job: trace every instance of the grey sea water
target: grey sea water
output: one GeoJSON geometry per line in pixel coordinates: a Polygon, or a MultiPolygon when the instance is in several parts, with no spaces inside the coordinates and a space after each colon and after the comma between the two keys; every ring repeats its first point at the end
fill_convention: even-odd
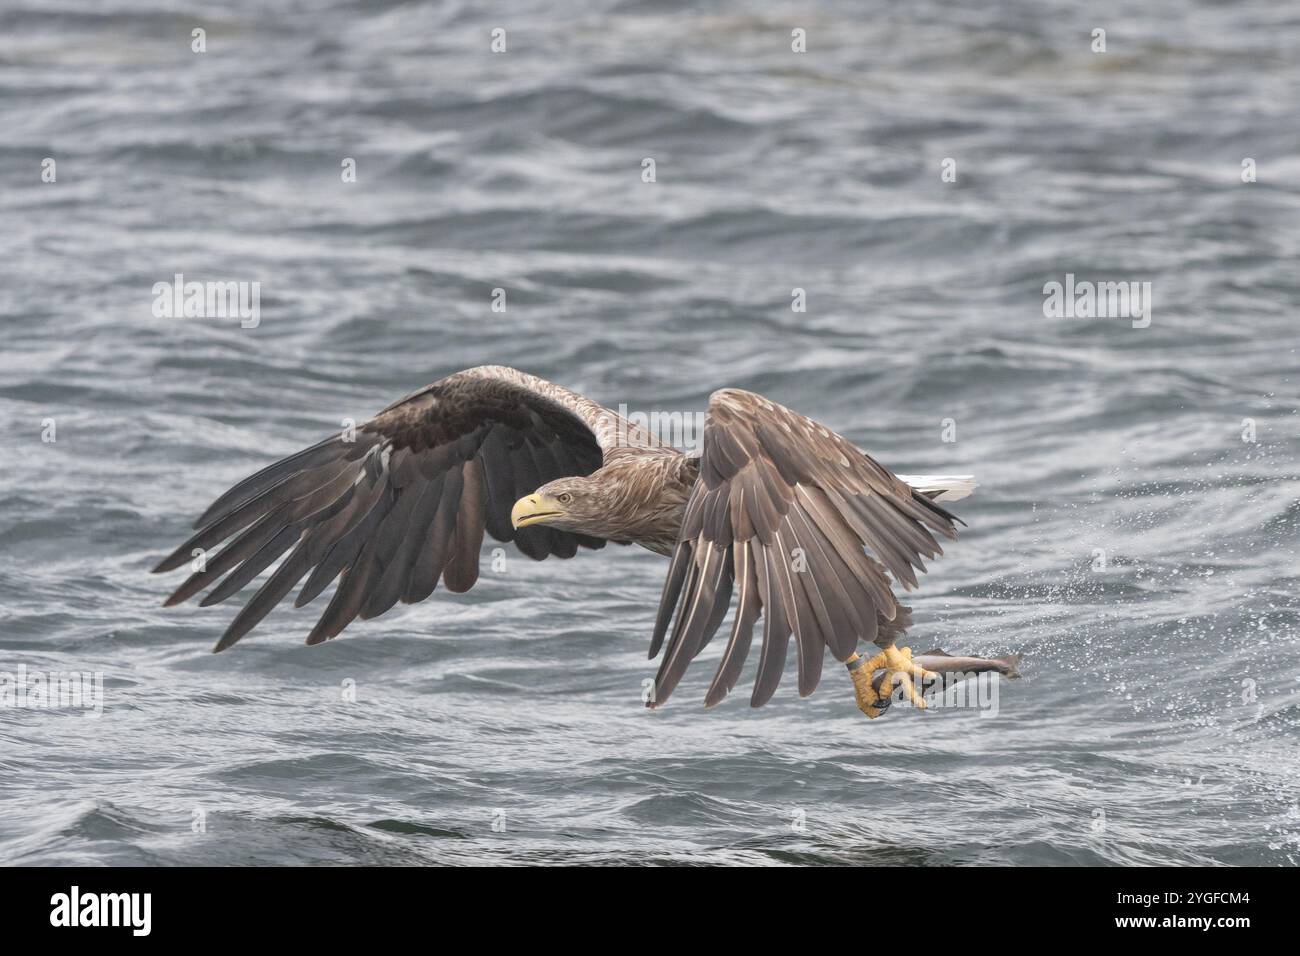
{"type": "Polygon", "coordinates": [[[0,707],[0,862],[12,864],[568,863],[1295,864],[1300,854],[1297,328],[1300,292],[1300,9],[1278,2],[896,4],[223,2],[9,0],[0,7],[0,671],[102,673],[104,711],[0,707]],[[278,611],[228,654],[207,653],[238,605],[159,607],[178,579],[148,573],[216,495],[242,476],[451,371],[485,362],[517,365],[616,407],[694,413],[724,384],[755,390],[831,425],[900,472],[975,472],[981,488],[955,509],[970,525],[914,592],[913,648],[1025,656],[1024,679],[1002,684],[996,717],[957,707],[863,719],[838,665],[801,701],[790,674],[767,708],[749,708],[747,680],[717,709],[701,708],[718,640],[660,711],[641,706],[646,649],[666,561],[624,548],[537,564],[512,552],[470,592],[399,608],[317,648],[301,645],[321,607],[278,611]],[[1151,321],[1044,317],[1043,285],[1066,278],[1152,282],[1151,321]],[[155,317],[154,283],[186,279],[260,282],[260,320],[155,317]]]}

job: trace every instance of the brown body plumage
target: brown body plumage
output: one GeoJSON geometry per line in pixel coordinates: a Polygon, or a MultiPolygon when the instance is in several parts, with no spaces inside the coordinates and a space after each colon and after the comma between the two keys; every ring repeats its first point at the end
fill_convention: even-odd
{"type": "Polygon", "coordinates": [[[934,534],[955,538],[954,518],[934,501],[968,479],[920,479],[915,489],[826,427],[753,393],[726,388],[711,396],[701,457],[688,457],[613,412],[569,390],[513,369],[486,365],[456,373],[394,403],[355,431],[319,443],[253,475],[219,498],[196,523],[197,532],[154,569],[167,572],[188,563],[197,549],[205,558],[165,603],[176,604],[215,584],[203,606],[228,598],[278,561],[276,568],[232,622],[214,649],[225,650],[248,632],[305,577],[294,604],[302,607],[338,578],[338,587],[307,640],[310,645],[337,636],[354,618],[374,618],[397,603],[424,600],[440,581],[451,591],[466,591],[476,582],[483,535],[511,542],[531,558],[565,557],[612,542],[638,545],[672,558],[652,639],[651,656],[664,649],[654,702],[666,701],[688,665],[720,627],[735,591],[737,613],[706,703],[715,704],[736,684],[757,624],[763,618],[763,642],[751,701],[756,707],[769,699],[780,679],[791,637],[795,643],[801,695],[817,686],[825,650],[843,662],[863,638],[887,646],[911,620],[891,586],[914,587],[924,558],[942,553],[934,534]],[[205,552],[230,539],[215,556],[205,552]]]}

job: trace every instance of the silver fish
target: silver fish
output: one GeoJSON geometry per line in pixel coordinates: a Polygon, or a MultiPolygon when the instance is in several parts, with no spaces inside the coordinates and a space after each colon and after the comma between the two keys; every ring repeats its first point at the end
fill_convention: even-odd
{"type": "MultiPolygon", "coordinates": [[[[941,683],[945,687],[953,686],[966,676],[995,671],[1009,679],[1016,679],[1020,677],[1019,667],[1022,657],[1019,653],[991,659],[968,656],[953,656],[938,647],[913,656],[913,662],[923,668],[941,676],[917,682],[917,689],[924,696],[939,687],[941,683]]],[[[873,689],[879,694],[886,672],[882,671],[873,679],[873,689]]],[[[879,706],[883,712],[892,702],[892,694],[883,700],[879,706]]]]}

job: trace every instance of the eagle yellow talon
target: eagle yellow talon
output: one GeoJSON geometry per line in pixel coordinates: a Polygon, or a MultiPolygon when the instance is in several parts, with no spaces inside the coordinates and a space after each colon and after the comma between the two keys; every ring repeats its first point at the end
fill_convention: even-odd
{"type": "Polygon", "coordinates": [[[927,670],[912,662],[912,649],[889,646],[865,662],[856,652],[850,656],[846,662],[855,688],[855,695],[859,709],[870,718],[878,717],[887,708],[889,696],[895,687],[901,687],[912,705],[923,710],[927,706],[914,681],[936,678],[936,674],[927,670]],[[875,687],[874,675],[883,669],[884,673],[878,693],[875,687]]]}

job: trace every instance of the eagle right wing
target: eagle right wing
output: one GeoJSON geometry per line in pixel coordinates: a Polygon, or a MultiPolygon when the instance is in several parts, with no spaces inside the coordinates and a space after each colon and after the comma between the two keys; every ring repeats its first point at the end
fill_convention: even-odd
{"type": "Polygon", "coordinates": [[[675,617],[656,679],[654,704],[666,702],[689,664],[720,627],[735,590],[737,603],[731,635],[705,703],[712,707],[734,687],[748,652],[756,619],[764,617],[763,645],[750,704],[760,706],[772,696],[783,674],[790,637],[795,637],[801,697],[811,693],[819,681],[826,646],[840,662],[854,653],[859,639],[875,640],[880,626],[897,631],[908,613],[895,599],[887,573],[907,590],[917,585],[916,571],[925,572],[923,560],[942,553],[933,533],[955,539],[954,517],[923,493],[916,491],[850,442],[820,424],[753,393],[726,388],[711,395],[698,478],[690,496],[660,605],[649,656],[657,655],[675,617]]]}

